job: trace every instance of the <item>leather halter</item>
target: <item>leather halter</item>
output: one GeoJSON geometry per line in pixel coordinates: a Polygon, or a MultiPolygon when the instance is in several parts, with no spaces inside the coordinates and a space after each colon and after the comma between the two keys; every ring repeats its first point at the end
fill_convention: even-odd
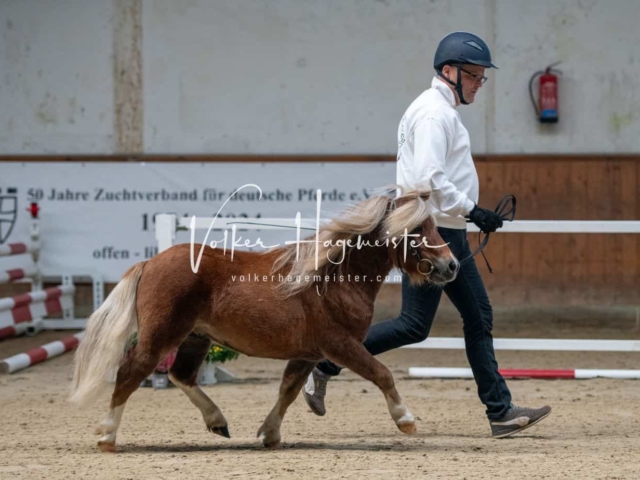
{"type": "MultiPolygon", "coordinates": [[[[408,247],[409,251],[415,259],[417,263],[416,270],[422,275],[429,279],[435,268],[432,262],[427,259],[422,257],[419,252],[417,247],[412,245],[410,241],[408,247]],[[419,268],[423,261],[429,263],[428,271],[423,271],[419,268]]],[[[396,245],[396,261],[397,267],[403,274],[408,272],[403,268],[403,263],[400,256],[400,250],[396,245]]],[[[389,203],[388,211],[392,211],[395,210],[395,199],[392,199],[389,203]]]]}
{"type": "MultiPolygon", "coordinates": [[[[498,204],[495,211],[505,221],[513,221],[516,213],[516,197],[510,194],[503,197],[498,204]]],[[[485,255],[484,250],[489,240],[490,232],[482,232],[478,232],[479,238],[479,246],[468,256],[459,262],[461,265],[469,261],[481,252],[490,273],[494,273],[485,255]],[[484,233],[484,239],[479,237],[484,233]]],[[[419,273],[429,278],[434,269],[433,263],[427,259],[422,258],[416,247],[409,245],[409,252],[413,255],[417,262],[417,269],[419,273]],[[420,270],[420,266],[421,262],[428,262],[430,266],[429,272],[424,272],[420,270]]],[[[396,261],[398,267],[402,273],[407,273],[402,267],[400,259],[400,254],[398,250],[396,261]]],[[[389,210],[395,210],[395,199],[392,199],[389,204],[389,210]]]]}

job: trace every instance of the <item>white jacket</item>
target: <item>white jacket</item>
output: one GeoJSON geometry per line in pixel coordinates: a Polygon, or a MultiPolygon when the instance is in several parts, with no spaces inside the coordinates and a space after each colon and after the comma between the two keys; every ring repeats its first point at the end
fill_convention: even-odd
{"type": "Polygon", "coordinates": [[[479,181],[471,154],[469,134],[462,122],[456,107],[454,92],[443,81],[434,76],[431,87],[425,91],[411,103],[401,120],[398,131],[397,184],[406,188],[415,188],[427,181],[433,190],[429,202],[438,226],[457,229],[466,229],[466,220],[463,216],[470,212],[478,201],[479,191],[479,181]]]}

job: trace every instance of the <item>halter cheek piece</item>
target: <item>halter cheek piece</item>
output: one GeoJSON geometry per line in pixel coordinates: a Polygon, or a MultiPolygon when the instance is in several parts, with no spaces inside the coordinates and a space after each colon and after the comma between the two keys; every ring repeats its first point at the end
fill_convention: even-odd
{"type": "MultiPolygon", "coordinates": [[[[409,251],[417,261],[417,271],[428,279],[433,272],[435,268],[432,262],[426,258],[422,258],[417,248],[409,243],[409,251]],[[428,271],[423,271],[420,267],[422,262],[428,262],[428,271]]],[[[400,255],[400,250],[396,248],[396,262],[398,267],[402,273],[407,273],[402,266],[400,255]]],[[[396,205],[395,203],[395,199],[392,199],[389,205],[389,210],[391,211],[395,210],[396,205]]]]}
{"type": "MultiPolygon", "coordinates": [[[[421,256],[417,248],[409,244],[409,251],[413,256],[417,262],[417,266],[416,266],[418,273],[424,276],[428,279],[433,272],[435,268],[431,261],[421,256]],[[428,263],[428,271],[423,271],[420,267],[423,261],[424,262],[428,263]]],[[[407,273],[402,267],[399,248],[397,251],[397,263],[398,267],[402,273],[407,273]]]]}

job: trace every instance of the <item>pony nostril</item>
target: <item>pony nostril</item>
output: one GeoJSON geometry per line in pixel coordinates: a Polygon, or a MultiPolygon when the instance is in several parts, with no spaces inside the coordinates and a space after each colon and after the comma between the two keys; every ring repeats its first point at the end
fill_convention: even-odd
{"type": "Polygon", "coordinates": [[[448,265],[449,271],[453,273],[454,273],[457,271],[459,264],[455,260],[451,260],[448,265]]]}

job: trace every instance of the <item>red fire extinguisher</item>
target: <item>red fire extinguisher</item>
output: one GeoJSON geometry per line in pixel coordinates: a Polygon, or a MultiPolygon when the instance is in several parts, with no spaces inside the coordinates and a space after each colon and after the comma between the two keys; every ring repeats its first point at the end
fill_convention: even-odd
{"type": "Polygon", "coordinates": [[[556,62],[545,69],[534,73],[529,82],[529,89],[531,100],[539,122],[544,123],[558,123],[558,76],[553,73],[562,74],[559,70],[552,68],[561,62],[556,62]],[[539,76],[538,101],[535,100],[533,88],[534,80],[539,76]]]}

